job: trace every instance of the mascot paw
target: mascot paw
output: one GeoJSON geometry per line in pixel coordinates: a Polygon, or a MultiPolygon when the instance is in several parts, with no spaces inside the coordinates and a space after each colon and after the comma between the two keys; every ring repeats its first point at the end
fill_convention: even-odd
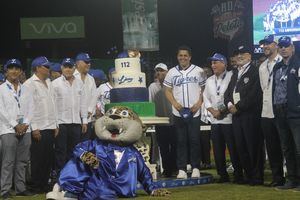
{"type": "Polygon", "coordinates": [[[97,169],[99,166],[99,161],[95,154],[94,154],[90,152],[85,152],[81,157],[81,159],[83,162],[84,163],[95,169],[97,169]]]}
{"type": "Polygon", "coordinates": [[[165,189],[156,189],[158,190],[154,190],[151,195],[152,196],[158,196],[156,197],[161,196],[170,196],[171,192],[165,189]]]}

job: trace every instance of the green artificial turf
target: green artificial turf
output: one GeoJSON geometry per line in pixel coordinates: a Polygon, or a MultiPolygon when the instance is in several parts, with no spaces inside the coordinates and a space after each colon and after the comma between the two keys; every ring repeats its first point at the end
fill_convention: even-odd
{"type": "MultiPolygon", "coordinates": [[[[169,189],[172,193],[170,197],[149,197],[145,192],[141,191],[138,192],[138,196],[134,199],[141,200],[150,200],[157,199],[164,200],[168,199],[173,200],[232,200],[300,200],[300,192],[295,192],[292,190],[282,191],[278,191],[273,188],[262,186],[234,185],[236,184],[226,183],[228,184],[215,184],[199,185],[190,187],[186,187],[176,188],[169,189]]],[[[40,200],[45,199],[45,195],[40,195],[35,197],[25,198],[16,197],[13,199],[26,200],[40,200]]],[[[266,181],[264,182],[269,183],[270,181],[270,172],[268,169],[265,174],[266,181]]],[[[213,169],[204,171],[215,175],[215,170],[213,169]]]]}

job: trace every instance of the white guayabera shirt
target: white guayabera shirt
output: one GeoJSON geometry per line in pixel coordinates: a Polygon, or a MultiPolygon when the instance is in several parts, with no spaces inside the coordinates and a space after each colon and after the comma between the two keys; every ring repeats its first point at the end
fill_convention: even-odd
{"type": "Polygon", "coordinates": [[[40,130],[53,129],[57,128],[56,108],[54,99],[52,83],[51,83],[50,78],[46,80],[47,87],[35,74],[23,84],[23,88],[24,94],[21,98],[21,112],[24,117],[24,123],[30,124],[33,131],[38,129],[40,130]]]}
{"type": "Polygon", "coordinates": [[[79,78],[74,78],[72,85],[63,75],[52,82],[54,92],[54,97],[56,105],[57,113],[58,124],[87,124],[87,107],[84,86],[83,82],[79,78]]]}

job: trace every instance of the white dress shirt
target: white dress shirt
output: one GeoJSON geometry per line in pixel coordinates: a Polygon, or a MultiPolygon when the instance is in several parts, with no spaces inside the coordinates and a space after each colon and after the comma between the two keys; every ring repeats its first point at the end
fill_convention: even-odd
{"type": "Polygon", "coordinates": [[[52,83],[51,83],[50,79],[46,79],[46,86],[35,74],[23,84],[24,95],[21,96],[21,112],[24,117],[24,123],[31,125],[32,130],[40,130],[53,129],[57,128],[56,108],[53,93],[52,83]],[[26,104],[23,107],[22,104],[26,104]]]}
{"type": "Polygon", "coordinates": [[[108,82],[101,84],[97,89],[96,93],[97,95],[97,106],[99,110],[100,108],[101,113],[104,114],[105,112],[105,104],[111,103],[110,102],[110,91],[113,87],[111,86],[109,82],[108,82]]]}
{"type": "MultiPolygon", "coordinates": [[[[22,87],[20,83],[18,86],[17,91],[15,90],[13,85],[7,80],[1,85],[0,86],[0,125],[0,135],[11,133],[15,133],[15,131],[14,127],[20,123],[23,123],[23,117],[20,113],[21,98],[22,92],[22,87]]],[[[26,131],[29,132],[29,129],[26,131]]]]}
{"type": "MultiPolygon", "coordinates": [[[[251,62],[249,62],[247,63],[241,67],[236,68],[238,69],[238,78],[236,84],[242,76],[248,71],[251,66],[251,64],[250,66],[251,62]]],[[[233,102],[228,102],[227,106],[228,108],[232,106],[233,104],[234,106],[233,102]]],[[[233,92],[235,93],[235,87],[233,92]]],[[[236,101],[235,104],[237,103],[236,101]]]]}
{"type": "MultiPolygon", "coordinates": [[[[96,109],[97,100],[96,95],[96,86],[94,78],[91,75],[87,74],[86,75],[85,80],[83,80],[81,79],[81,75],[77,69],[76,69],[74,73],[74,75],[77,79],[78,78],[83,81],[84,85],[85,93],[85,97],[86,95],[87,100],[86,100],[88,108],[88,112],[94,114],[96,109]]],[[[89,124],[92,120],[92,119],[90,116],[88,119],[89,124]]]]}
{"type": "MultiPolygon", "coordinates": [[[[214,109],[218,109],[218,105],[223,104],[225,107],[224,102],[224,94],[226,90],[231,79],[232,73],[231,71],[224,71],[218,78],[215,74],[207,79],[205,89],[203,95],[204,104],[206,109],[211,107],[214,109]]],[[[219,120],[215,118],[211,115],[210,119],[212,124],[231,124],[232,122],[232,114],[228,114],[224,119],[220,120],[219,120]]]]}
{"type": "Polygon", "coordinates": [[[152,102],[154,101],[154,98],[158,91],[159,92],[162,88],[162,84],[158,81],[154,81],[156,82],[151,83],[148,88],[149,94],[149,101],[152,102]]]}
{"type": "Polygon", "coordinates": [[[54,97],[56,105],[57,116],[58,124],[87,124],[87,107],[85,93],[84,86],[83,82],[79,79],[74,77],[72,84],[62,75],[62,76],[56,79],[52,83],[54,93],[54,97]]]}
{"type": "Polygon", "coordinates": [[[260,84],[262,89],[263,95],[263,103],[261,117],[268,118],[274,118],[273,108],[272,101],[272,93],[273,73],[273,69],[274,65],[282,60],[282,57],[278,54],[273,60],[269,60],[269,59],[266,60],[260,65],[259,70],[260,84]]]}

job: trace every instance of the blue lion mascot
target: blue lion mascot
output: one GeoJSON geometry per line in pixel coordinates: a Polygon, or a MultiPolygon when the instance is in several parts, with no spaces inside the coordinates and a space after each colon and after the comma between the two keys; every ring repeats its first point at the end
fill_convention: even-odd
{"type": "Polygon", "coordinates": [[[96,121],[95,127],[97,138],[93,140],[89,140],[78,144],[74,149],[72,158],[67,163],[60,173],[58,183],[54,186],[53,191],[48,193],[46,199],[68,200],[74,199],[85,200],[111,200],[120,197],[126,197],[131,198],[136,196],[137,184],[139,181],[147,193],[153,196],[165,196],[171,193],[164,189],[158,189],[152,179],[151,174],[141,154],[133,145],[135,143],[141,139],[144,128],[140,119],[133,111],[126,107],[116,106],[109,109],[104,116],[96,121]]]}

